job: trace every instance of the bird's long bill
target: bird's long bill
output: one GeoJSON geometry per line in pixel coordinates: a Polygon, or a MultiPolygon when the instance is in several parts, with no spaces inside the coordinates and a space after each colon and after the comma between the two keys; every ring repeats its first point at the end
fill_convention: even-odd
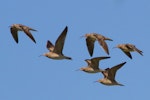
{"type": "Polygon", "coordinates": [[[95,83],[100,82],[97,80],[95,81],[92,82],[95,83]]]}
{"type": "Polygon", "coordinates": [[[44,54],[42,54],[37,57],[45,56],[44,55],[44,54]]]}
{"type": "Polygon", "coordinates": [[[80,71],[80,69],[76,69],[75,71],[80,71]]]}
{"type": "Polygon", "coordinates": [[[82,38],[86,36],[84,35],[82,36],[79,37],[82,38]]]}
{"type": "Polygon", "coordinates": [[[114,47],[111,49],[117,48],[119,47],[114,47]]]}

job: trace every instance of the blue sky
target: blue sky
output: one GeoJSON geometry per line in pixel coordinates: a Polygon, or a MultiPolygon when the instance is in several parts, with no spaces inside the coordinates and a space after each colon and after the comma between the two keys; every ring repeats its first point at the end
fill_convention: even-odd
{"type": "MultiPolygon", "coordinates": [[[[148,44],[150,35],[150,0],[77,0],[73,1],[67,0],[24,0],[26,1],[18,0],[3,0],[0,5],[1,18],[0,41],[1,48],[0,57],[0,100],[94,100],[111,100],[140,100],[142,99],[149,100],[150,86],[149,88],[150,81],[149,77],[150,69],[148,59],[150,48],[148,44]],[[85,59],[90,59],[90,57],[86,47],[85,38],[79,38],[86,33],[90,33],[92,32],[96,32],[113,39],[113,42],[109,41],[107,42],[110,50],[110,59],[101,61],[100,66],[102,69],[116,65],[125,61],[128,62],[117,73],[116,80],[126,86],[105,86],[99,83],[92,83],[95,81],[103,77],[102,74],[88,74],[81,71],[74,71],[81,67],[86,66],[85,59]],[[40,57],[38,56],[48,51],[46,45],[47,40],[51,40],[54,44],[57,38],[65,27],[68,26],[68,32],[63,51],[64,54],[73,58],[73,61],[65,60],[52,60],[45,57],[40,57]],[[17,45],[10,34],[9,26],[16,23],[18,23],[29,26],[39,31],[32,33],[37,42],[35,45],[23,32],[19,32],[19,42],[17,45]],[[131,43],[137,45],[135,46],[143,51],[144,56],[142,56],[137,53],[132,53],[133,59],[131,60],[118,49],[111,49],[116,45],[122,43],[131,43]]],[[[93,57],[108,56],[99,45],[96,41],[93,57]]]]}

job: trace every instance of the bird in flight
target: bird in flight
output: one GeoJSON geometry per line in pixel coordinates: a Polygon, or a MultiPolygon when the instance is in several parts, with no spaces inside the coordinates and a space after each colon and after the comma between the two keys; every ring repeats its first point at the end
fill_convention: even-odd
{"type": "Polygon", "coordinates": [[[36,42],[30,31],[30,30],[33,31],[38,31],[34,29],[24,25],[20,24],[12,24],[14,25],[10,26],[10,30],[13,37],[17,44],[18,42],[18,31],[23,31],[35,44],[36,42]]]}
{"type": "Polygon", "coordinates": [[[109,52],[107,44],[105,41],[106,40],[113,41],[113,40],[104,36],[100,34],[94,33],[88,33],[83,36],[86,37],[86,43],[90,56],[94,55],[93,54],[94,46],[95,41],[97,40],[107,54],[109,55],[109,52]]]}
{"type": "Polygon", "coordinates": [[[58,38],[55,43],[55,45],[52,44],[51,41],[49,41],[48,39],[47,44],[46,46],[49,51],[48,53],[43,54],[43,56],[45,56],[49,58],[57,60],[66,59],[70,60],[73,58],[69,57],[63,55],[65,54],[62,53],[65,41],[65,40],[67,33],[68,29],[67,25],[64,30],[62,32],[58,38]]]}
{"type": "Polygon", "coordinates": [[[118,69],[119,69],[125,64],[127,63],[125,62],[122,63],[117,65],[111,68],[107,68],[103,71],[102,72],[102,73],[104,77],[103,79],[99,79],[99,80],[95,82],[99,82],[105,85],[110,86],[116,85],[123,86],[125,85],[119,83],[115,80],[115,76],[118,69]]]}
{"type": "Polygon", "coordinates": [[[95,73],[103,71],[99,68],[99,61],[102,60],[110,58],[111,57],[94,57],[96,58],[88,59],[85,60],[88,65],[89,66],[80,68],[80,70],[88,73],[95,73]]]}
{"type": "Polygon", "coordinates": [[[119,44],[115,47],[121,49],[131,60],[132,58],[132,56],[130,52],[137,52],[141,55],[143,56],[142,52],[143,53],[141,50],[137,49],[135,45],[131,44],[119,44]]]}

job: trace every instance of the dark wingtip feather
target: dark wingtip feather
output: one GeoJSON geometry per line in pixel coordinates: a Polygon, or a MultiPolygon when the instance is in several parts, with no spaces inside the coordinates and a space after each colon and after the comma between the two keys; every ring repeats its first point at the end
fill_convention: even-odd
{"type": "Polygon", "coordinates": [[[66,30],[68,30],[68,26],[66,26],[64,30],[68,31],[66,30]]]}
{"type": "Polygon", "coordinates": [[[73,59],[70,57],[66,57],[66,59],[71,60],[73,59]]]}
{"type": "Polygon", "coordinates": [[[126,64],[128,62],[123,62],[122,65],[126,64]]]}

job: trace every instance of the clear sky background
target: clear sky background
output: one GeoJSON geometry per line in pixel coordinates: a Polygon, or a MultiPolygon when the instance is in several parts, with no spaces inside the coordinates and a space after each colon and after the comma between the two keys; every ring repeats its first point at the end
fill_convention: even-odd
{"type": "MultiPolygon", "coordinates": [[[[1,26],[0,33],[0,80],[0,100],[112,100],[150,100],[150,77],[149,54],[150,49],[149,45],[150,41],[150,0],[73,0],[8,0],[2,0],[0,4],[0,22],[1,26]],[[96,32],[113,39],[113,42],[109,41],[107,42],[110,50],[110,59],[101,61],[100,68],[104,69],[116,65],[125,61],[128,62],[117,72],[116,79],[119,82],[126,86],[106,86],[99,83],[93,83],[97,80],[104,77],[100,73],[94,74],[90,74],[80,71],[74,71],[88,64],[83,60],[90,58],[86,45],[85,38],[80,37],[86,33],[90,33],[92,32],[96,32]],[[73,61],[67,60],[55,60],[49,59],[43,56],[41,57],[38,56],[48,51],[46,45],[47,39],[54,43],[57,38],[66,26],[68,26],[68,32],[63,51],[64,55],[72,57],[73,61]],[[16,23],[29,26],[39,31],[32,33],[37,42],[35,45],[23,32],[19,32],[19,43],[17,44],[13,39],[10,32],[9,26],[16,23]],[[131,43],[136,45],[136,47],[143,51],[143,56],[137,53],[132,53],[133,59],[129,59],[121,50],[112,48],[115,46],[122,43],[131,43]]],[[[99,45],[96,41],[93,57],[108,56],[99,45]]]]}

